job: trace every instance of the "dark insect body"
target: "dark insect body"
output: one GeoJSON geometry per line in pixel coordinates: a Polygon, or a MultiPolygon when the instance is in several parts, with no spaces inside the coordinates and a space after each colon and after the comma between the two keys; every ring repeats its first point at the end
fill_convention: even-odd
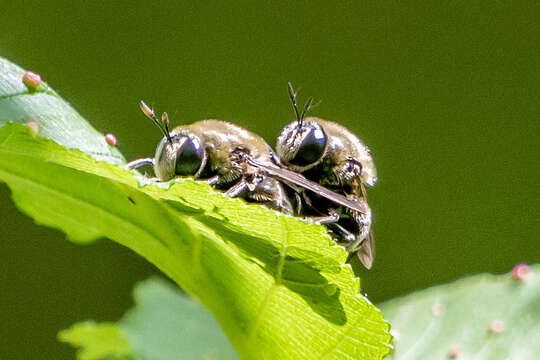
{"type": "Polygon", "coordinates": [[[304,118],[305,113],[309,110],[312,100],[308,100],[303,112],[299,114],[296,102],[296,94],[289,82],[289,93],[297,119],[284,127],[277,138],[276,153],[281,165],[301,174],[306,178],[321,185],[332,192],[337,193],[358,204],[358,208],[346,207],[328,197],[321,197],[311,193],[302,192],[303,213],[326,216],[325,222],[341,241],[345,243],[350,252],[357,252],[359,259],[366,268],[372,268],[375,252],[372,230],[372,217],[371,210],[367,202],[366,186],[374,186],[377,180],[376,170],[370,150],[358,137],[345,127],[333,122],[313,117],[304,118]]]}
{"type": "MultiPolygon", "coordinates": [[[[332,135],[336,124],[318,119],[320,124],[315,122],[315,118],[308,118],[304,123],[304,116],[309,106],[299,116],[294,97],[295,110],[299,119],[296,126],[292,123],[286,126],[278,139],[278,158],[271,148],[262,138],[239,126],[222,120],[202,120],[192,124],[179,126],[170,131],[168,115],[164,112],[160,121],[151,109],[141,101],[141,111],[162,130],[163,136],[158,144],[154,158],[137,159],[127,164],[127,169],[135,169],[145,165],[151,165],[156,176],[155,181],[168,181],[179,176],[189,176],[202,179],[231,197],[241,197],[249,201],[258,202],[287,214],[305,217],[311,221],[327,224],[330,228],[349,244],[351,251],[366,249],[364,239],[372,239],[369,234],[371,227],[371,211],[365,200],[365,193],[360,194],[355,191],[358,178],[362,172],[358,161],[333,162],[333,154],[340,154],[339,147],[333,144],[342,141],[341,134],[332,135]],[[334,178],[321,169],[341,169],[334,178]],[[309,175],[311,179],[304,177],[301,172],[309,175]],[[279,141],[284,138],[284,145],[279,141]],[[282,134],[287,131],[287,136],[282,134]]],[[[359,256],[368,269],[372,265],[359,256]]],[[[365,183],[375,182],[375,177],[365,183]]],[[[360,188],[364,192],[362,182],[360,188]]]]}
{"type": "Polygon", "coordinates": [[[263,164],[273,164],[273,153],[270,146],[259,136],[237,125],[221,120],[202,120],[192,124],[178,126],[169,132],[169,122],[167,114],[163,114],[161,121],[156,117],[153,110],[141,101],[141,109],[146,116],[153,120],[163,133],[163,137],[158,144],[154,158],[145,158],[132,161],[127,165],[127,169],[134,169],[146,165],[152,166],[158,181],[167,181],[179,176],[192,176],[196,178],[207,179],[208,183],[217,188],[225,191],[226,195],[232,197],[242,197],[248,200],[262,203],[272,208],[292,215],[293,209],[282,183],[277,179],[265,176],[259,169],[248,164],[244,160],[244,156],[248,156],[263,164]]]}

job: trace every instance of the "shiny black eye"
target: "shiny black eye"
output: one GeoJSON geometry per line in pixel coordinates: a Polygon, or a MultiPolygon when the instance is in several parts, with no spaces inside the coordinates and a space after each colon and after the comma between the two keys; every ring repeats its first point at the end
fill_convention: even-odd
{"type": "Polygon", "coordinates": [[[307,133],[304,137],[294,158],[289,161],[291,164],[299,166],[306,166],[314,163],[318,161],[323,155],[325,150],[327,139],[326,135],[322,129],[318,127],[314,128],[310,128],[307,133]]]}
{"type": "Polygon", "coordinates": [[[204,150],[200,141],[197,138],[187,137],[185,139],[177,151],[175,172],[177,175],[184,176],[195,175],[200,168],[202,164],[204,156],[204,150]]]}

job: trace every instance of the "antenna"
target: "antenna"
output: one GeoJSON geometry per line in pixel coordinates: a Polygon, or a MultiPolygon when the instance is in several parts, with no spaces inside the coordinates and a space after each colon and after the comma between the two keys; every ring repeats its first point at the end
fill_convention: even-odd
{"type": "Polygon", "coordinates": [[[305,116],[310,109],[312,105],[313,101],[313,97],[309,98],[305,105],[301,115],[301,121],[303,121],[305,116]]]}
{"type": "Polygon", "coordinates": [[[301,114],[299,112],[297,104],[297,93],[295,92],[291,82],[288,82],[288,84],[289,96],[293,106],[300,129],[302,127],[305,116],[310,109],[312,105],[313,101],[313,98],[309,98],[305,105],[301,114]]]}
{"type": "Polygon", "coordinates": [[[288,84],[289,96],[293,106],[294,112],[295,110],[296,117],[299,122],[301,122],[301,119],[299,113],[296,99],[297,95],[297,93],[295,92],[291,82],[288,82],[288,84]]]}
{"type": "Polygon", "coordinates": [[[169,144],[172,144],[172,140],[170,136],[169,125],[169,120],[168,116],[166,112],[163,113],[161,121],[155,116],[154,110],[149,107],[141,100],[140,105],[141,110],[145,116],[154,121],[154,122],[158,127],[165,137],[166,137],[169,144]]]}
{"type": "Polygon", "coordinates": [[[169,123],[169,118],[167,112],[163,112],[162,115],[162,122],[164,125],[169,142],[171,142],[170,136],[169,123]]]}

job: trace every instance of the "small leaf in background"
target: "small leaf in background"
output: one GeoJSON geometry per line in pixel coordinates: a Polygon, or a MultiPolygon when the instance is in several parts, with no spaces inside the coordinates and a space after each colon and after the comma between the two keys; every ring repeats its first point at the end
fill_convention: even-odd
{"type": "Polygon", "coordinates": [[[69,343],[78,348],[77,355],[77,360],[100,360],[125,359],[136,360],[130,356],[132,353],[129,343],[122,331],[117,325],[108,323],[97,323],[88,321],[88,322],[79,323],[74,325],[69,329],[61,331],[58,336],[61,341],[69,343]]]}
{"type": "Polygon", "coordinates": [[[77,347],[84,347],[78,354],[78,360],[101,360],[106,355],[128,355],[134,360],[147,360],[154,359],[165,360],[186,359],[218,360],[237,359],[237,355],[215,320],[201,305],[178,290],[163,279],[153,278],[138,284],[134,290],[135,305],[117,324],[93,324],[94,332],[88,330],[89,323],[80,323],[67,330],[62,331],[59,335],[60,339],[77,347]],[[111,347],[109,352],[103,351],[109,349],[107,339],[98,339],[98,336],[112,330],[117,331],[112,338],[117,339],[119,333],[124,343],[122,348],[111,347]],[[99,354],[103,356],[91,358],[86,354],[99,354]]]}
{"type": "Polygon", "coordinates": [[[540,359],[540,265],[530,266],[531,273],[525,279],[515,280],[513,274],[497,275],[481,274],[456,281],[450,284],[437,286],[380,304],[381,309],[392,325],[395,351],[392,358],[396,360],[415,359],[443,359],[447,358],[487,360],[507,359],[532,360],[540,359]]]}
{"type": "MultiPolygon", "coordinates": [[[[15,205],[39,223],[60,229],[73,241],[87,242],[106,237],[133,250],[155,265],[207,308],[215,317],[240,357],[246,359],[293,359],[314,358],[337,359],[380,359],[390,352],[389,326],[378,309],[360,294],[360,281],[346,262],[347,252],[329,237],[325,227],[280,214],[257,204],[249,204],[240,199],[229,199],[206,184],[189,179],[179,179],[168,184],[152,184],[141,187],[134,174],[117,165],[95,160],[102,159],[120,163],[113,147],[47,86],[47,92],[28,93],[21,79],[24,71],[4,60],[0,60],[6,72],[0,72],[4,89],[19,89],[21,94],[15,93],[0,99],[0,122],[28,122],[28,109],[42,127],[41,134],[59,143],[32,134],[29,127],[16,124],[8,124],[0,128],[0,179],[10,187],[15,205]],[[70,136],[80,129],[84,134],[81,145],[70,136]],[[106,149],[106,155],[101,154],[99,149],[106,149]],[[85,153],[64,146],[90,152],[85,153]]],[[[38,89],[46,86],[42,81],[38,89]]]]}

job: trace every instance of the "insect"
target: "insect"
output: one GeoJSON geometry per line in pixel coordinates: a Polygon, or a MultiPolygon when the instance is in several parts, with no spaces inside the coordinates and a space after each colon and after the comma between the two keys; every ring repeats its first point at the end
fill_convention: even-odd
{"type": "Polygon", "coordinates": [[[305,117],[312,103],[312,99],[308,100],[301,114],[298,109],[296,98],[297,94],[289,82],[288,87],[290,97],[297,120],[285,125],[277,138],[276,147],[276,153],[282,165],[296,172],[300,173],[306,178],[319,184],[330,191],[344,195],[348,199],[358,204],[358,208],[344,207],[338,202],[327,197],[321,198],[310,195],[304,196],[304,200],[309,210],[329,215],[328,226],[345,241],[350,252],[356,251],[361,262],[368,269],[372,267],[375,253],[372,229],[372,213],[367,201],[367,195],[365,186],[374,186],[377,180],[377,173],[370,150],[358,137],[346,128],[336,123],[318,118],[312,117],[305,117]],[[332,222],[332,218],[340,220],[332,222]]]}
{"type": "MultiPolygon", "coordinates": [[[[262,203],[269,207],[291,215],[301,215],[300,207],[302,200],[299,194],[305,191],[315,194],[358,212],[366,211],[363,204],[349,199],[343,195],[333,192],[295,172],[277,165],[277,158],[268,144],[260,137],[237,125],[221,120],[202,120],[189,125],[181,125],[169,131],[169,119],[167,113],[162,114],[161,120],[157,118],[153,110],[141,101],[141,111],[157,125],[163,135],[157,147],[154,157],[134,160],[125,166],[129,169],[134,169],[151,164],[157,177],[153,181],[167,181],[179,176],[192,176],[196,178],[207,179],[208,184],[225,191],[225,195],[232,197],[242,197],[248,200],[262,203]],[[294,199],[294,206],[290,200],[294,199]]],[[[334,215],[311,217],[310,220],[322,223],[335,222],[339,219],[334,215]]]]}
{"type": "Polygon", "coordinates": [[[239,126],[222,120],[203,120],[187,125],[181,125],[169,131],[169,117],[164,111],[160,121],[152,110],[142,100],[140,106],[143,113],[156,124],[164,135],[158,144],[154,158],[144,158],[135,160],[125,165],[129,170],[148,165],[152,166],[156,176],[155,181],[167,181],[179,176],[191,176],[198,178],[207,179],[208,183],[217,188],[225,191],[225,195],[232,197],[242,197],[248,200],[262,203],[272,208],[292,215],[293,208],[282,183],[276,179],[265,175],[259,169],[248,164],[243,159],[247,156],[262,164],[272,164],[274,155],[271,148],[262,138],[239,126]]]}

